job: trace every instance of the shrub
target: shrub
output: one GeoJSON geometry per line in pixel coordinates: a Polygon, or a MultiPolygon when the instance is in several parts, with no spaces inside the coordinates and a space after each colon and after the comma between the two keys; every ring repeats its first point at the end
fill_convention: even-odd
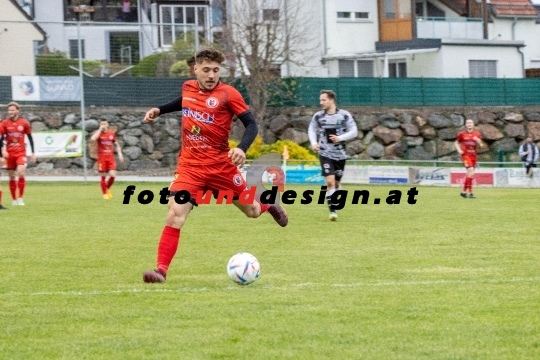
{"type": "Polygon", "coordinates": [[[169,70],[169,73],[171,77],[186,77],[190,75],[190,70],[186,60],[180,60],[172,65],[169,70]]]}
{"type": "MultiPolygon", "coordinates": [[[[78,59],[69,59],[64,56],[56,55],[38,55],[36,58],[36,75],[41,76],[74,76],[78,75],[78,70],[73,70],[70,66],[74,67],[78,69],[79,63],[78,59]]],[[[92,72],[97,69],[103,64],[100,61],[84,60],[82,62],[84,72],[92,72]]]]}
{"type": "MultiPolygon", "coordinates": [[[[254,159],[266,153],[274,152],[283,153],[284,147],[286,145],[289,153],[289,159],[300,160],[317,160],[317,157],[309,150],[301,146],[290,140],[279,140],[272,144],[263,144],[263,139],[258,135],[255,140],[247,151],[246,156],[247,159],[254,159]]],[[[238,142],[229,139],[229,147],[232,148],[238,146],[238,142]]]]}
{"type": "Polygon", "coordinates": [[[136,65],[132,68],[132,72],[133,76],[146,77],[165,77],[169,75],[169,70],[172,64],[174,64],[175,60],[174,54],[167,52],[163,52],[150,55],[145,57],[136,65]]]}

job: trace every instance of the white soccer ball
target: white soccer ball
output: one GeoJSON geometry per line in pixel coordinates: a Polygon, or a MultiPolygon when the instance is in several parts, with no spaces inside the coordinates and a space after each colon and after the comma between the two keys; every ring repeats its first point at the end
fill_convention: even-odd
{"type": "Polygon", "coordinates": [[[257,259],[252,255],[248,253],[242,252],[231,257],[227,265],[227,273],[230,279],[237,284],[242,285],[248,285],[252,283],[259,277],[260,271],[260,265],[257,259]]]}

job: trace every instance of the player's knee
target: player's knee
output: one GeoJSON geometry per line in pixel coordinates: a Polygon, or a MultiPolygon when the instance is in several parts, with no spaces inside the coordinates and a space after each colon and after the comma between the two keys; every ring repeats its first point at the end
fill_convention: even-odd
{"type": "Polygon", "coordinates": [[[261,211],[260,206],[256,206],[254,203],[253,206],[251,206],[247,207],[244,211],[245,215],[249,218],[256,218],[260,216],[261,215],[261,211]]]}

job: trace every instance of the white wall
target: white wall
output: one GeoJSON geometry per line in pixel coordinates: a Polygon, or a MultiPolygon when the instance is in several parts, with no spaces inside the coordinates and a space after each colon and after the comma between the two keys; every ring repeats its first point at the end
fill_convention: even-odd
{"type": "Polygon", "coordinates": [[[375,42],[379,41],[378,22],[377,1],[373,0],[356,1],[332,0],[326,0],[326,18],[327,40],[327,55],[334,55],[347,53],[375,51],[375,42]],[[370,20],[363,22],[348,22],[337,19],[337,11],[366,12],[370,12],[370,20]]]}
{"type": "Polygon", "coordinates": [[[451,46],[442,44],[441,53],[441,59],[443,59],[442,68],[443,73],[441,77],[448,78],[469,78],[469,60],[497,60],[497,78],[522,78],[521,59],[520,55],[514,46],[502,47],[474,46],[451,46]]]}
{"type": "Polygon", "coordinates": [[[489,25],[489,34],[490,38],[496,38],[499,40],[512,40],[524,41],[526,46],[521,49],[524,54],[525,62],[525,68],[531,68],[538,67],[538,63],[531,63],[531,58],[540,58],[540,24],[535,24],[535,19],[518,19],[514,27],[513,40],[512,36],[512,26],[515,20],[509,19],[494,18],[493,23],[489,25]]]}
{"type": "Polygon", "coordinates": [[[27,75],[35,75],[34,41],[44,40],[43,34],[32,24],[27,22],[26,16],[8,0],[0,0],[0,8],[2,11],[0,15],[0,19],[4,19],[12,21],[21,21],[16,23],[12,22],[4,22],[0,21],[0,76],[27,75]]]}
{"type": "Polygon", "coordinates": [[[47,34],[47,45],[50,51],[55,51],[57,50],[62,51],[66,51],[63,42],[65,36],[63,23],[64,19],[63,12],[63,0],[48,0],[46,1],[34,1],[35,19],[45,31],[47,34]]]}
{"type": "Polygon", "coordinates": [[[441,55],[441,51],[436,51],[438,52],[420,53],[414,54],[409,56],[407,63],[407,73],[408,77],[419,77],[432,78],[443,77],[443,70],[442,68],[443,64],[441,55]]]}

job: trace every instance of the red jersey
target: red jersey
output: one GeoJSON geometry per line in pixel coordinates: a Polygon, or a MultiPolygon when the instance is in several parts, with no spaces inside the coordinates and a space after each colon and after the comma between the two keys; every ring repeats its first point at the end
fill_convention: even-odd
{"type": "Polygon", "coordinates": [[[15,121],[9,118],[3,120],[0,123],[0,134],[5,134],[5,143],[7,147],[7,151],[10,156],[26,156],[25,134],[31,134],[31,128],[29,122],[23,118],[19,118],[15,121]]]}
{"type": "Polygon", "coordinates": [[[192,165],[205,164],[213,164],[228,161],[228,141],[234,115],[241,115],[249,110],[241,94],[233,87],[220,82],[212,91],[201,90],[197,80],[187,80],[182,87],[182,125],[181,130],[182,146],[179,158],[179,164],[188,164],[192,165]]]}
{"type": "Polygon", "coordinates": [[[477,131],[473,130],[470,134],[467,130],[464,130],[459,133],[456,139],[461,145],[461,149],[463,150],[464,154],[472,155],[476,155],[477,151],[477,139],[481,139],[481,134],[477,131]]]}
{"type": "Polygon", "coordinates": [[[113,131],[109,130],[109,131],[100,134],[99,138],[97,140],[97,145],[98,157],[102,158],[103,157],[114,157],[114,144],[116,141],[116,136],[113,131]]]}

